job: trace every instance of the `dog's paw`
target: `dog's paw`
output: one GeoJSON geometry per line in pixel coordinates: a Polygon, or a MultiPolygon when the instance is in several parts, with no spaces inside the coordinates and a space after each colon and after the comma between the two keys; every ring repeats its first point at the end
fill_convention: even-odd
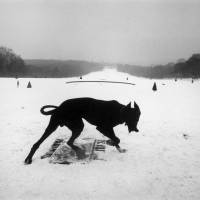
{"type": "Polygon", "coordinates": [[[124,153],[128,151],[125,149],[117,148],[117,149],[120,153],[124,153]]]}
{"type": "Polygon", "coordinates": [[[114,146],[114,142],[111,140],[107,140],[106,143],[107,145],[114,146]]]}
{"type": "Polygon", "coordinates": [[[25,165],[31,164],[32,163],[32,159],[26,158],[24,162],[25,165]]]}

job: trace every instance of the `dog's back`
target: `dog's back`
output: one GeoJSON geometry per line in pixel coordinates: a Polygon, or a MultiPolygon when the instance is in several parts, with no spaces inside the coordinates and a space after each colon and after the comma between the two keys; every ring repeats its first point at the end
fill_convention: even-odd
{"type": "Polygon", "coordinates": [[[118,124],[120,123],[120,111],[123,106],[123,105],[113,100],[111,101],[99,100],[91,98],[77,98],[75,99],[70,99],[65,101],[58,107],[57,111],[59,115],[66,119],[68,118],[72,119],[83,118],[87,120],[90,123],[97,126],[102,124],[109,123],[113,127],[118,124]]]}

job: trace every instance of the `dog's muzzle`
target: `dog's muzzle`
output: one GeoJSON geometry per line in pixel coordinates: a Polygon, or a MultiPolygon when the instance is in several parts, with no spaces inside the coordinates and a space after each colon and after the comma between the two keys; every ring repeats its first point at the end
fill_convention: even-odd
{"type": "Polygon", "coordinates": [[[136,128],[132,131],[138,132],[140,131],[136,128]]]}

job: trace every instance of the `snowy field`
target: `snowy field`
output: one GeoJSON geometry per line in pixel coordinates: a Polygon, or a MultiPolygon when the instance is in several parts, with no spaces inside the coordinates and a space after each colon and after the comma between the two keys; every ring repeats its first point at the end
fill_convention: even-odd
{"type": "MultiPolygon", "coordinates": [[[[195,81],[192,85],[191,80],[153,80],[138,78],[109,69],[102,72],[91,73],[83,77],[83,80],[102,80],[125,81],[128,76],[128,82],[135,83],[135,86],[119,84],[97,83],[87,83],[65,84],[66,81],[79,80],[79,77],[58,79],[19,79],[21,87],[17,88],[16,79],[0,79],[0,150],[0,200],[17,200],[61,200],[65,199],[76,200],[174,200],[200,200],[200,194],[200,81],[195,81]],[[24,160],[33,144],[43,133],[50,118],[39,113],[40,107],[46,104],[58,105],[63,101],[67,99],[85,96],[108,100],[115,99],[124,104],[136,101],[140,107],[142,114],[138,126],[140,133],[128,133],[127,127],[120,125],[115,128],[116,135],[121,139],[121,147],[127,149],[126,153],[118,153],[115,148],[107,155],[107,161],[94,160],[86,164],[75,163],[70,165],[50,164],[47,159],[39,159],[47,151],[56,138],[68,138],[71,133],[66,127],[58,128],[40,147],[34,156],[32,165],[24,165],[24,160]],[[158,91],[153,93],[152,88],[154,81],[157,83],[158,91]],[[33,87],[29,89],[25,88],[30,80],[33,87]]],[[[82,138],[88,137],[93,138],[104,138],[92,125],[85,122],[85,126],[82,135],[76,142],[82,138]]]]}

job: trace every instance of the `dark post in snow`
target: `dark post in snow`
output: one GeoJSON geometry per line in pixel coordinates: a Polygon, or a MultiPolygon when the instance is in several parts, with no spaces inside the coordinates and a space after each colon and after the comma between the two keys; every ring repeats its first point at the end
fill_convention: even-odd
{"type": "Polygon", "coordinates": [[[32,86],[30,82],[30,80],[27,86],[27,88],[32,88],[32,86]]]}
{"type": "Polygon", "coordinates": [[[152,89],[153,91],[157,91],[157,87],[155,81],[152,89]]]}

